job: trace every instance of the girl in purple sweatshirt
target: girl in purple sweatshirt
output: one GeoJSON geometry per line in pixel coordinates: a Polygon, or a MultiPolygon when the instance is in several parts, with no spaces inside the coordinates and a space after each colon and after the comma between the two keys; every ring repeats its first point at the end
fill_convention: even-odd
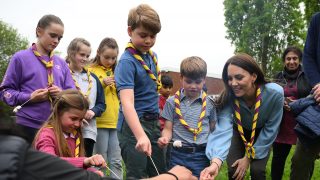
{"type": "Polygon", "coordinates": [[[75,86],[66,62],[58,56],[54,55],[53,51],[58,45],[64,33],[64,25],[60,18],[54,15],[45,15],[40,19],[36,28],[36,35],[38,40],[29,48],[15,53],[11,59],[1,85],[0,86],[0,99],[10,106],[23,106],[16,114],[16,121],[29,138],[31,143],[35,134],[44,121],[48,119],[52,102],[60,91],[66,89],[75,88],[75,86]]]}

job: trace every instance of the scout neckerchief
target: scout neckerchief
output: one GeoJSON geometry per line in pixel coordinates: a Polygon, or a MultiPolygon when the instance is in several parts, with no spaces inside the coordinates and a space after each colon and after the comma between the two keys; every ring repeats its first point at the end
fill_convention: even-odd
{"type": "MultiPolygon", "coordinates": [[[[112,68],[106,68],[105,66],[99,65],[101,69],[102,69],[106,72],[106,76],[109,77],[112,75],[113,75],[113,71],[112,68]]],[[[108,86],[108,87],[116,89],[115,88],[115,84],[114,83],[108,86]]],[[[116,91],[112,90],[111,91],[114,96],[115,93],[114,92],[116,91]]]]}
{"type": "Polygon", "coordinates": [[[77,130],[73,130],[72,134],[73,134],[76,139],[75,155],[75,157],[79,157],[80,151],[80,136],[79,138],[77,130]]]}
{"type": "Polygon", "coordinates": [[[92,85],[91,72],[87,69],[86,68],[88,80],[88,88],[86,93],[82,92],[80,87],[74,76],[76,75],[74,75],[75,73],[71,70],[70,65],[69,67],[72,77],[73,80],[77,89],[87,98],[89,97],[91,89],[92,89],[92,85]]]}
{"type": "Polygon", "coordinates": [[[239,100],[237,99],[235,99],[235,114],[237,126],[239,133],[244,143],[246,151],[248,158],[252,157],[253,159],[255,156],[255,150],[253,146],[253,144],[255,136],[256,127],[260,109],[262,97],[261,99],[261,90],[260,86],[259,86],[256,92],[256,93],[255,111],[252,123],[252,130],[250,140],[250,142],[246,142],[248,141],[245,139],[243,130],[240,112],[240,107],[239,100]]]}
{"type": "Polygon", "coordinates": [[[108,77],[112,75],[113,73],[112,72],[112,68],[106,68],[105,66],[99,65],[101,69],[103,69],[106,73],[107,78],[108,77]]]}
{"type": "MultiPolygon", "coordinates": [[[[37,50],[36,45],[34,42],[32,45],[32,50],[34,54],[41,63],[46,67],[48,76],[48,87],[51,87],[53,85],[54,81],[54,80],[52,69],[54,64],[53,57],[54,53],[52,50],[50,53],[49,59],[50,58],[48,62],[42,58],[42,56],[37,50]]],[[[52,105],[52,98],[53,97],[49,96],[49,99],[52,105]]]]}
{"type": "MultiPolygon", "coordinates": [[[[79,138],[77,130],[73,130],[72,135],[73,133],[73,135],[76,139],[76,145],[74,155],[75,157],[79,157],[80,151],[80,136],[79,138]]],[[[49,125],[47,125],[47,128],[53,128],[53,126],[49,125]]]]}
{"type": "Polygon", "coordinates": [[[148,74],[151,79],[156,82],[157,86],[157,90],[159,91],[161,87],[161,75],[160,68],[159,68],[157,59],[153,52],[150,49],[148,52],[151,57],[152,57],[153,61],[156,66],[156,70],[157,72],[158,78],[156,78],[152,71],[149,68],[143,59],[139,54],[137,50],[136,50],[134,46],[130,41],[127,45],[126,49],[128,49],[131,54],[139,61],[145,70],[148,74]]]}
{"type": "Polygon", "coordinates": [[[197,124],[197,128],[191,128],[185,120],[184,120],[180,110],[180,94],[182,90],[182,88],[175,93],[174,103],[175,101],[175,111],[179,118],[180,123],[188,130],[192,133],[193,133],[194,137],[194,141],[196,141],[196,138],[198,134],[202,131],[202,122],[205,116],[206,108],[206,99],[207,95],[203,90],[202,95],[202,106],[200,116],[197,124]]]}

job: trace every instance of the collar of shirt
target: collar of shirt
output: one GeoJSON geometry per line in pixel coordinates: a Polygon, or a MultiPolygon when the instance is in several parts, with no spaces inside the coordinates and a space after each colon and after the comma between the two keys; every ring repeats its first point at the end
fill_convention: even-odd
{"type": "MultiPolygon", "coordinates": [[[[180,100],[181,102],[188,99],[186,95],[185,97],[184,90],[185,89],[181,89],[180,94],[180,100]]],[[[202,95],[203,91],[202,90],[198,98],[194,99],[192,102],[192,103],[198,100],[202,101],[202,95]]]]}

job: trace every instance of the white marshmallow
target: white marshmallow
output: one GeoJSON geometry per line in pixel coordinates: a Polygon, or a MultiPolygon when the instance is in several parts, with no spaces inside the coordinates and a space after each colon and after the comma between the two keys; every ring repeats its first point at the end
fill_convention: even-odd
{"type": "Polygon", "coordinates": [[[173,142],[173,147],[177,147],[178,148],[182,147],[182,141],[178,140],[177,140],[173,142]]]}
{"type": "Polygon", "coordinates": [[[16,113],[23,107],[21,106],[16,106],[13,110],[14,113],[16,113]]]}

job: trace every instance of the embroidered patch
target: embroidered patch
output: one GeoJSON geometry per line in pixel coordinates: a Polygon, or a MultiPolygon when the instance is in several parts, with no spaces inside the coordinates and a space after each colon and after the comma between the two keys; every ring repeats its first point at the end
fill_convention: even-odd
{"type": "Polygon", "coordinates": [[[11,93],[10,93],[6,91],[4,94],[4,97],[8,99],[12,97],[11,93]]]}
{"type": "Polygon", "coordinates": [[[61,69],[60,65],[55,65],[55,68],[59,70],[61,70],[61,69]]]}

